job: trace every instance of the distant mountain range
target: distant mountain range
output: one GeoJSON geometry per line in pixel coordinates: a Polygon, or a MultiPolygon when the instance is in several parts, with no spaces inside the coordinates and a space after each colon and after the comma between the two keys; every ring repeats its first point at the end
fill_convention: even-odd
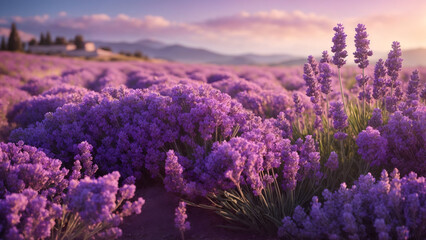
{"type": "MultiPolygon", "coordinates": [[[[189,47],[178,44],[167,44],[156,40],[145,39],[135,42],[117,42],[93,41],[97,47],[110,47],[112,51],[117,53],[121,51],[130,52],[140,51],[144,54],[152,58],[156,58],[179,62],[190,63],[209,63],[227,65],[300,65],[306,62],[306,57],[297,56],[286,54],[274,54],[270,55],[250,54],[231,55],[218,53],[206,49],[189,47]]],[[[411,49],[403,51],[404,66],[414,66],[421,65],[426,66],[426,49],[418,48],[420,49],[411,49]]],[[[387,54],[383,52],[374,54],[372,61],[376,61],[379,58],[386,59],[387,54]]]]}
{"type": "Polygon", "coordinates": [[[131,43],[127,42],[115,42],[93,41],[97,47],[110,47],[113,52],[118,52],[122,51],[127,52],[131,52],[140,51],[144,54],[152,58],[158,58],[172,61],[190,63],[208,63],[230,65],[266,65],[289,62],[305,61],[305,58],[302,58],[287,54],[280,54],[266,55],[252,54],[230,55],[217,53],[206,49],[189,47],[178,44],[169,45],[159,41],[146,39],[131,43]]]}

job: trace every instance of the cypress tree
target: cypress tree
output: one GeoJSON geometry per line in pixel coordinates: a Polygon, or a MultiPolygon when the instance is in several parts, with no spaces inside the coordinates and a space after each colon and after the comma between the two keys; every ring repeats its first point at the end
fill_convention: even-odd
{"type": "Polygon", "coordinates": [[[12,23],[10,34],[8,41],[8,50],[11,51],[19,51],[23,48],[22,47],[20,39],[18,32],[16,28],[16,24],[14,23],[12,23]]]}
{"type": "Polygon", "coordinates": [[[37,42],[35,38],[32,38],[29,42],[29,46],[33,46],[37,45],[37,42]]]}
{"type": "Polygon", "coordinates": [[[7,50],[6,41],[4,36],[2,36],[0,50],[4,51],[7,50]]]}
{"type": "Polygon", "coordinates": [[[45,38],[43,33],[40,33],[40,38],[39,45],[45,45],[45,38]]]}
{"type": "Polygon", "coordinates": [[[76,35],[74,40],[74,44],[75,44],[77,49],[84,49],[84,43],[83,36],[81,35],[76,35]]]}
{"type": "Polygon", "coordinates": [[[52,43],[52,39],[49,30],[46,34],[45,44],[48,45],[52,45],[53,41],[52,43]]]}

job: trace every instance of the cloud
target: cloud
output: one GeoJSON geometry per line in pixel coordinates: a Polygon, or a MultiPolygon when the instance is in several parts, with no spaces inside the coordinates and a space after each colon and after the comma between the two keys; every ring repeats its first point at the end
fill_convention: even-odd
{"type": "Polygon", "coordinates": [[[195,22],[179,22],[170,20],[160,16],[148,15],[138,18],[132,17],[125,14],[120,14],[113,16],[101,13],[74,17],[69,16],[64,12],[60,12],[55,18],[44,15],[28,17],[17,16],[0,21],[0,25],[5,26],[14,20],[18,25],[18,29],[37,35],[41,32],[49,31],[54,35],[63,35],[67,37],[72,37],[77,34],[83,34],[86,39],[117,41],[125,40],[129,41],[147,38],[162,40],[168,42],[178,42],[189,45],[208,48],[227,53],[255,52],[272,53],[282,52],[296,54],[303,56],[309,54],[319,55],[322,50],[329,50],[332,44],[331,40],[334,34],[332,28],[338,23],[343,23],[348,36],[347,41],[349,54],[353,52],[353,44],[354,29],[359,22],[366,24],[370,37],[373,49],[381,51],[388,50],[392,41],[400,40],[403,46],[414,47],[425,43],[419,43],[419,39],[426,39],[426,16],[421,14],[380,14],[372,15],[361,18],[344,18],[340,19],[322,15],[297,11],[287,11],[274,9],[269,11],[249,12],[242,12],[232,15],[222,16],[195,22]]]}
{"type": "Polygon", "coordinates": [[[67,16],[67,12],[63,11],[62,11],[58,13],[58,16],[61,17],[66,17],[67,16]]]}
{"type": "MultiPolygon", "coordinates": [[[[28,33],[18,30],[18,33],[22,41],[28,41],[36,37],[32,34],[28,33]]],[[[10,33],[10,29],[8,28],[6,28],[0,27],[0,36],[4,36],[6,39],[8,38],[10,33]]]]}

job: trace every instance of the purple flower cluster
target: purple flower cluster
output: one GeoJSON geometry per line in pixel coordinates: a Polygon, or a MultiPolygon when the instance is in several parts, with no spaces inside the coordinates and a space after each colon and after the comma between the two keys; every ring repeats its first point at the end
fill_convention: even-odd
{"type": "Polygon", "coordinates": [[[394,41],[392,44],[392,50],[389,52],[388,57],[385,63],[385,65],[387,69],[387,73],[390,78],[390,85],[391,87],[395,87],[395,83],[398,78],[399,74],[400,70],[401,71],[403,59],[401,58],[402,54],[401,47],[399,42],[394,41]]]}
{"type": "Polygon", "coordinates": [[[425,152],[425,143],[424,132],[426,131],[424,123],[426,119],[425,111],[423,109],[413,112],[413,118],[404,116],[402,112],[398,111],[391,115],[387,125],[380,126],[377,122],[380,120],[372,120],[377,130],[369,127],[358,135],[356,142],[358,146],[358,152],[363,158],[375,165],[396,167],[400,169],[403,174],[413,171],[421,175],[425,175],[426,164],[424,160],[425,152]]]}
{"type": "Polygon", "coordinates": [[[333,120],[333,125],[334,129],[339,130],[339,131],[343,130],[348,126],[347,117],[347,116],[343,108],[343,103],[339,101],[335,101],[337,102],[332,102],[330,105],[330,114],[333,120]]]}
{"type": "Polygon", "coordinates": [[[88,90],[84,88],[64,85],[59,87],[54,88],[47,91],[42,94],[21,102],[15,105],[13,111],[8,114],[8,118],[15,122],[20,126],[25,127],[29,125],[37,122],[43,120],[45,113],[50,112],[54,112],[57,108],[62,106],[68,103],[79,103],[83,101],[83,96],[88,93],[88,90]]]}
{"type": "Polygon", "coordinates": [[[320,73],[319,76],[318,81],[321,85],[321,92],[325,94],[329,94],[332,90],[331,88],[331,84],[332,80],[331,79],[332,75],[332,71],[329,64],[327,63],[322,63],[319,65],[319,69],[320,73]]]}
{"type": "Polygon", "coordinates": [[[381,59],[379,59],[375,66],[374,72],[373,91],[373,96],[376,100],[380,100],[381,99],[385,96],[386,92],[386,73],[385,62],[381,59]]]}
{"type": "Polygon", "coordinates": [[[352,54],[354,54],[355,62],[358,66],[359,68],[363,69],[367,67],[369,63],[368,58],[369,57],[373,55],[373,53],[369,48],[370,40],[367,39],[368,36],[365,25],[361,24],[358,24],[356,29],[354,30],[356,31],[355,38],[355,43],[356,51],[352,54]]]}
{"type": "Polygon", "coordinates": [[[362,157],[365,160],[369,162],[373,165],[380,165],[384,164],[387,158],[387,139],[381,136],[379,130],[371,128],[370,125],[367,129],[362,131],[358,136],[356,142],[358,146],[358,152],[362,157]]]}
{"type": "Polygon", "coordinates": [[[331,50],[334,54],[333,58],[332,56],[332,61],[334,65],[335,65],[339,68],[341,68],[346,62],[345,58],[347,57],[347,51],[343,49],[347,48],[346,47],[346,39],[347,35],[344,32],[344,28],[342,24],[338,24],[337,26],[332,29],[336,32],[332,40],[333,44],[334,44],[331,50]]]}
{"type": "Polygon", "coordinates": [[[351,188],[347,188],[345,183],[341,184],[340,189],[334,192],[327,190],[323,191],[324,203],[319,202],[318,197],[313,197],[309,215],[300,206],[296,207],[293,215],[284,218],[278,232],[279,237],[303,239],[316,239],[320,236],[329,239],[368,239],[373,237],[380,239],[413,239],[422,238],[426,233],[425,219],[426,203],[426,183],[424,177],[418,177],[414,172],[400,179],[397,168],[390,175],[383,169],[380,180],[376,180],[370,173],[359,178],[351,188]]]}
{"type": "Polygon", "coordinates": [[[175,217],[174,222],[175,220],[175,226],[180,232],[184,232],[185,231],[190,230],[190,222],[186,221],[187,217],[186,210],[186,203],[181,201],[180,203],[179,201],[179,205],[175,210],[175,217]]]}
{"type": "Polygon", "coordinates": [[[31,238],[44,239],[63,231],[55,224],[68,219],[62,219],[65,214],[74,214],[86,222],[87,230],[93,229],[94,224],[102,224],[106,226],[98,233],[104,235],[111,231],[119,234],[111,237],[116,238],[122,232],[118,227],[123,217],[140,213],[144,201],[141,197],[133,203],[127,200],[134,197],[135,185],[125,185],[119,188],[118,184],[119,174],[116,172],[97,179],[89,178],[96,171],[96,167],[92,165],[90,153],[91,147],[86,141],[78,145],[80,153],[75,157],[77,162],[82,161],[86,175],[85,179],[80,179],[81,173],[75,173],[83,168],[74,168],[72,174],[68,175],[69,170],[61,167],[62,161],[47,157],[45,153],[39,149],[24,144],[21,140],[18,144],[8,143],[0,143],[0,193],[0,236],[4,236],[8,239],[27,239],[31,238]],[[125,199],[125,205],[120,206],[125,199]]]}
{"type": "Polygon", "coordinates": [[[304,72],[303,77],[306,83],[307,88],[306,92],[306,96],[311,97],[311,102],[315,104],[319,102],[320,98],[319,86],[317,81],[315,72],[312,68],[311,64],[305,62],[304,67],[304,72]]]}
{"type": "Polygon", "coordinates": [[[12,193],[5,196],[4,198],[0,199],[0,235],[6,239],[46,239],[51,236],[51,231],[55,224],[55,220],[62,218],[62,207],[58,204],[48,201],[45,196],[40,195],[38,192],[30,188],[28,188],[19,193],[12,193]]]}

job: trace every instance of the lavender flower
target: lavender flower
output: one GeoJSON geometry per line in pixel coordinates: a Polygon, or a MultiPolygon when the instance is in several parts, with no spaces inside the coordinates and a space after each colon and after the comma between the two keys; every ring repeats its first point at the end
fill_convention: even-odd
{"type": "Polygon", "coordinates": [[[338,24],[337,26],[332,29],[336,32],[332,40],[334,44],[331,50],[334,54],[332,61],[338,68],[341,68],[346,62],[347,61],[343,59],[347,57],[347,51],[343,49],[347,48],[346,47],[346,39],[347,35],[344,32],[344,28],[342,24],[338,24]]]}
{"type": "Polygon", "coordinates": [[[386,70],[384,61],[381,59],[379,59],[375,66],[374,74],[373,89],[373,97],[377,100],[378,100],[384,97],[386,92],[386,87],[385,85],[386,81],[385,76],[386,78],[386,70]]]}
{"type": "Polygon", "coordinates": [[[372,127],[377,129],[379,127],[383,124],[381,109],[377,108],[376,107],[373,111],[372,116],[368,122],[368,125],[372,127]]]}
{"type": "Polygon", "coordinates": [[[316,76],[317,76],[319,72],[317,60],[316,62],[315,58],[311,55],[309,56],[308,56],[307,60],[311,67],[315,75],[316,76]]]}
{"type": "Polygon", "coordinates": [[[368,35],[366,31],[365,25],[361,24],[358,24],[356,30],[355,28],[356,33],[355,38],[355,44],[356,50],[354,53],[355,63],[359,65],[357,66],[362,69],[366,68],[369,64],[368,57],[372,56],[373,52],[369,49],[370,40],[367,39],[368,35]]]}
{"type": "Polygon", "coordinates": [[[322,52],[322,56],[320,60],[320,63],[331,63],[331,59],[327,51],[326,50],[322,52]]]}
{"type": "Polygon", "coordinates": [[[187,183],[183,177],[183,168],[179,162],[178,163],[178,158],[175,154],[173,150],[169,150],[169,152],[167,152],[167,157],[165,163],[165,171],[164,184],[167,191],[180,193],[178,192],[184,192],[187,183]]]}
{"type": "Polygon", "coordinates": [[[299,95],[296,91],[294,94],[293,92],[293,99],[295,111],[298,115],[302,114],[304,110],[304,105],[301,100],[299,95]]]}
{"type": "Polygon", "coordinates": [[[324,94],[328,94],[332,91],[331,86],[331,82],[332,72],[330,67],[328,63],[321,63],[319,66],[320,73],[319,76],[318,81],[321,85],[321,90],[324,94]]]}
{"type": "Polygon", "coordinates": [[[338,156],[336,152],[332,151],[330,154],[330,155],[327,162],[326,161],[325,167],[329,168],[332,172],[333,171],[337,170],[339,165],[338,156]]]}
{"type": "Polygon", "coordinates": [[[417,69],[413,71],[411,77],[410,75],[410,79],[406,94],[407,98],[407,102],[409,106],[414,106],[417,104],[414,102],[419,100],[419,93],[418,89],[420,76],[419,78],[419,72],[417,69]]]}
{"type": "Polygon", "coordinates": [[[337,130],[342,130],[348,126],[347,120],[347,116],[343,108],[343,103],[339,101],[337,102],[333,102],[331,103],[330,114],[333,120],[333,127],[337,130]]]}
{"type": "Polygon", "coordinates": [[[174,221],[175,223],[175,227],[181,232],[182,238],[183,240],[183,232],[190,230],[190,222],[186,221],[187,217],[186,210],[186,203],[182,201],[178,203],[180,204],[179,205],[175,210],[175,217],[174,221]]]}
{"type": "Polygon", "coordinates": [[[402,63],[403,59],[401,58],[402,54],[401,48],[399,42],[394,41],[392,44],[392,50],[389,52],[388,57],[385,63],[385,65],[387,68],[387,73],[390,78],[391,89],[395,87],[395,81],[398,79],[399,73],[402,67],[402,63]]]}
{"type": "Polygon", "coordinates": [[[373,128],[369,126],[367,129],[362,131],[358,136],[356,140],[358,147],[358,153],[361,155],[363,159],[369,162],[373,165],[381,165],[386,164],[387,154],[387,143],[388,145],[387,139],[381,136],[379,130],[373,128]]]}
{"type": "Polygon", "coordinates": [[[377,180],[369,173],[360,177],[349,190],[344,182],[338,190],[332,193],[327,189],[323,191],[324,202],[320,203],[317,196],[313,196],[310,210],[307,214],[300,206],[296,207],[292,216],[285,217],[282,221],[283,225],[279,228],[278,233],[280,237],[284,237],[300,239],[318,239],[318,235],[328,239],[367,239],[371,238],[384,239],[398,239],[417,238],[426,234],[426,228],[417,224],[423,221],[423,213],[426,209],[424,202],[426,198],[426,183],[424,177],[418,177],[413,173],[401,179],[396,168],[389,178],[386,171],[382,171],[382,177],[377,180]]]}
{"type": "Polygon", "coordinates": [[[316,78],[315,80],[315,75],[314,71],[309,63],[305,63],[304,66],[304,72],[303,77],[306,83],[307,88],[306,93],[307,96],[311,97],[311,102],[316,103],[320,102],[319,101],[319,98],[320,96],[318,84],[316,78]]]}

